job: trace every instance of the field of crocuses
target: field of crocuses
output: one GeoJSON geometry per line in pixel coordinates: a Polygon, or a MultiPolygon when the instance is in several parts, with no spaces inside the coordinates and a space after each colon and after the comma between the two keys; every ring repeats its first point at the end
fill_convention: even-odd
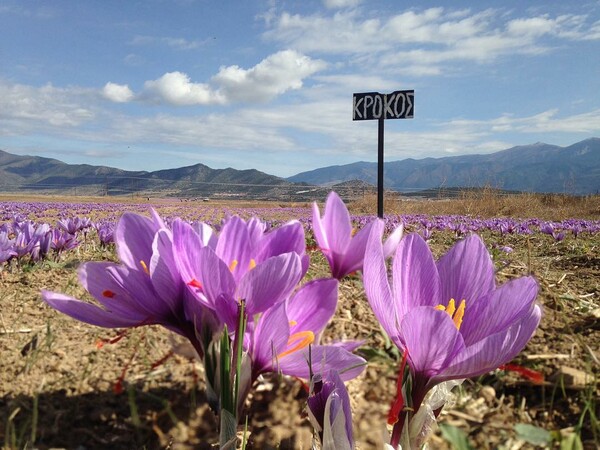
{"type": "Polygon", "coordinates": [[[398,204],[382,219],[358,212],[362,205],[346,205],[332,192],[324,202],[299,206],[188,202],[174,200],[110,203],[96,198],[79,202],[0,200],[0,441],[6,449],[37,448],[97,449],[296,448],[350,449],[487,448],[597,448],[600,443],[598,404],[600,364],[600,208],[566,218],[551,208],[537,218],[527,214],[474,214],[474,204],[436,204],[398,204]]]}

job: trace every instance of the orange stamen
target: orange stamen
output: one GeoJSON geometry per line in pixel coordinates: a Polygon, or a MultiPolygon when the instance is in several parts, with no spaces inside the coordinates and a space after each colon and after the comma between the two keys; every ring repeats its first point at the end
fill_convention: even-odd
{"type": "Polygon", "coordinates": [[[144,271],[147,275],[150,275],[148,268],[146,264],[143,260],[140,260],[140,264],[142,267],[144,271]]]}
{"type": "Polygon", "coordinates": [[[313,331],[302,331],[293,334],[289,337],[287,345],[290,345],[295,342],[300,341],[291,348],[289,348],[276,356],[280,359],[286,356],[304,348],[313,343],[315,338],[313,331]]]}
{"type": "Polygon", "coordinates": [[[255,268],[256,266],[256,261],[252,258],[249,263],[249,270],[251,270],[255,268]]]}
{"type": "Polygon", "coordinates": [[[448,313],[452,319],[457,329],[460,329],[464,316],[466,306],[466,302],[463,298],[457,310],[454,299],[451,299],[446,307],[442,305],[438,305],[434,308],[437,310],[444,311],[448,313]]]}
{"type": "Polygon", "coordinates": [[[238,261],[236,260],[234,260],[230,263],[229,268],[231,272],[233,272],[237,266],[238,265],[238,261]]]}
{"type": "Polygon", "coordinates": [[[463,299],[460,304],[456,312],[453,316],[453,321],[457,329],[460,329],[464,316],[466,304],[465,300],[463,299]]]}
{"type": "Polygon", "coordinates": [[[446,306],[446,311],[452,318],[456,310],[455,301],[452,297],[449,302],[447,308],[446,306]]]}

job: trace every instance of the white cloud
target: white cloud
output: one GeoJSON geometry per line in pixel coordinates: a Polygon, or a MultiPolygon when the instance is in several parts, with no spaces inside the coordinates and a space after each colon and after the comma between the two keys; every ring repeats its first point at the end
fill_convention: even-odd
{"type": "Polygon", "coordinates": [[[463,128],[476,128],[487,134],[502,132],[529,134],[540,133],[585,133],[596,134],[600,133],[600,109],[568,116],[560,115],[558,108],[553,108],[531,116],[523,117],[516,117],[512,115],[505,114],[499,117],[487,121],[471,120],[455,120],[450,122],[450,126],[455,126],[463,128]]]}
{"type": "Polygon", "coordinates": [[[94,119],[96,115],[89,105],[93,103],[93,98],[96,94],[92,89],[76,88],[58,88],[48,84],[41,87],[36,87],[19,84],[11,84],[0,81],[0,121],[2,125],[0,129],[0,134],[11,134],[16,132],[20,129],[33,129],[46,126],[59,128],[68,127],[77,127],[94,119]]]}
{"type": "Polygon", "coordinates": [[[121,85],[111,82],[107,82],[102,91],[102,95],[107,99],[113,102],[119,103],[123,103],[131,101],[134,97],[134,94],[130,88],[126,85],[121,85]]]}
{"type": "Polygon", "coordinates": [[[439,7],[422,10],[409,10],[384,18],[375,18],[358,9],[349,9],[329,15],[317,14],[309,15],[291,14],[285,11],[266,25],[270,28],[263,34],[265,38],[308,53],[327,54],[341,56],[350,64],[363,65],[367,62],[374,68],[400,70],[405,73],[422,75],[442,73],[442,66],[465,61],[488,63],[507,55],[523,54],[527,55],[544,53],[556,48],[556,42],[550,42],[548,38],[568,40],[583,40],[600,39],[600,21],[589,23],[589,16],[572,14],[553,17],[546,15],[511,18],[509,14],[493,9],[477,12],[466,10],[452,10],[439,7]]]}
{"type": "Polygon", "coordinates": [[[160,37],[140,35],[136,35],[128,44],[137,46],[146,45],[151,45],[155,44],[164,45],[179,50],[192,50],[203,47],[210,39],[200,40],[190,40],[178,37],[160,37]]]}
{"type": "Polygon", "coordinates": [[[314,60],[293,50],[286,50],[272,54],[250,69],[244,69],[236,65],[221,67],[216,75],[211,78],[211,83],[193,83],[187,74],[180,72],[170,72],[155,80],[146,81],[140,99],[166,103],[179,106],[186,105],[215,105],[239,102],[263,102],[268,101],[290,90],[298,89],[303,86],[303,80],[326,67],[325,61],[314,60]]]}
{"type": "Polygon", "coordinates": [[[177,145],[203,149],[228,149],[260,151],[262,152],[275,149],[292,151],[295,147],[290,139],[276,127],[267,123],[259,124],[256,117],[252,116],[250,112],[242,111],[235,115],[229,116],[219,114],[199,115],[186,117],[166,115],[157,115],[153,117],[128,117],[115,120],[112,124],[111,138],[128,142],[177,145]]]}
{"type": "Polygon", "coordinates": [[[381,26],[377,19],[362,20],[362,16],[356,11],[336,12],[332,17],[327,17],[316,14],[307,16],[297,14],[293,15],[286,12],[282,13],[277,20],[272,21],[274,27],[263,34],[268,39],[278,41],[289,47],[308,53],[312,52],[338,54],[358,54],[380,49],[386,40],[382,39],[383,35],[377,33],[381,26]]]}
{"type": "Polygon", "coordinates": [[[175,105],[202,105],[221,104],[225,103],[225,99],[216,92],[211,89],[209,85],[201,83],[193,83],[187,74],[180,72],[170,72],[155,80],[149,80],[144,83],[144,92],[143,97],[155,101],[163,101],[175,105]]]}
{"type": "Polygon", "coordinates": [[[267,101],[289,90],[298,89],[302,87],[304,79],[325,68],[326,64],[319,60],[314,60],[293,50],[285,50],[271,55],[252,68],[246,70],[235,65],[221,68],[212,80],[220,87],[220,92],[230,101],[260,102],[267,101]]]}
{"type": "Polygon", "coordinates": [[[361,3],[362,0],[324,0],[324,4],[327,8],[334,9],[341,8],[354,7],[361,3]]]}

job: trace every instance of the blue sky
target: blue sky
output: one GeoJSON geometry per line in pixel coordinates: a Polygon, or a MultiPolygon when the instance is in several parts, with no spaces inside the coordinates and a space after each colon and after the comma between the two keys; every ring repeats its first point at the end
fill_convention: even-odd
{"type": "Polygon", "coordinates": [[[130,170],[156,170],[202,163],[213,168],[256,169],[283,177],[325,166],[377,160],[377,121],[351,121],[353,92],[415,90],[415,118],[385,121],[385,161],[491,152],[540,141],[564,146],[600,134],[600,1],[554,1],[416,2],[367,0],[277,1],[140,0],[66,1],[0,0],[0,149],[13,153],[53,157],[69,163],[104,165],[130,170]]]}

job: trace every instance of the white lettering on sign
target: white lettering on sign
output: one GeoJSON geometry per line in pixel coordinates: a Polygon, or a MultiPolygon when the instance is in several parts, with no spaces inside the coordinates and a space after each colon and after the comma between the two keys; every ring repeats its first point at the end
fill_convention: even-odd
{"type": "Polygon", "coordinates": [[[414,90],[408,91],[398,91],[388,94],[381,94],[376,92],[364,93],[357,93],[353,95],[353,120],[397,119],[412,118],[414,115],[414,90]]]}

